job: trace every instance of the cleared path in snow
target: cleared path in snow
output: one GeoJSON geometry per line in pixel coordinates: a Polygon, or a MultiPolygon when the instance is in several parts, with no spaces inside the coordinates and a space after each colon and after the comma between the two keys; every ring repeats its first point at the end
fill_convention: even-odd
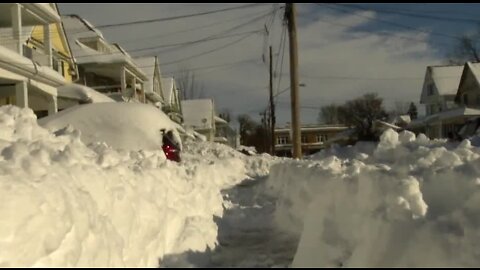
{"type": "Polygon", "coordinates": [[[237,186],[223,192],[226,201],[231,201],[231,205],[225,211],[223,217],[216,220],[219,228],[218,237],[219,244],[214,250],[201,253],[193,252],[165,257],[161,265],[165,267],[190,266],[197,267],[289,267],[294,257],[298,242],[298,238],[276,230],[273,221],[273,215],[275,208],[275,199],[262,192],[265,179],[248,180],[237,186]]]}

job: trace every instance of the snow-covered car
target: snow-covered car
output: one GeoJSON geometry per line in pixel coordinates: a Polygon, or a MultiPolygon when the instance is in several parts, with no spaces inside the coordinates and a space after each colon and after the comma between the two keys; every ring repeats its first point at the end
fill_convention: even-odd
{"type": "Polygon", "coordinates": [[[76,106],[72,107],[53,115],[38,120],[39,125],[43,126],[53,132],[63,129],[70,125],[81,132],[80,138],[86,144],[98,142],[104,142],[111,147],[116,149],[131,150],[156,150],[163,149],[167,157],[172,160],[179,161],[181,156],[179,154],[182,149],[182,144],[180,132],[184,132],[183,128],[154,106],[138,103],[95,103],[76,106]],[[168,148],[166,144],[168,141],[168,148]]]}

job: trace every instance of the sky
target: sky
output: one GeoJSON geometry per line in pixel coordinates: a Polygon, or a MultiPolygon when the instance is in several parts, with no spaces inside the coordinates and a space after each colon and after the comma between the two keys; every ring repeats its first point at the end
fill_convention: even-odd
{"type": "MultiPolygon", "coordinates": [[[[476,17],[480,10],[479,4],[297,4],[299,61],[301,121],[304,125],[317,123],[320,106],[334,103],[339,104],[369,92],[376,92],[383,98],[387,109],[393,109],[398,102],[416,102],[421,115],[425,109],[418,104],[426,68],[430,65],[447,64],[447,55],[461,35],[474,33],[480,24],[476,17]]],[[[288,37],[283,47],[282,42],[284,4],[267,3],[194,17],[132,25],[100,28],[107,41],[119,44],[133,56],[159,55],[162,76],[179,76],[182,70],[193,68],[197,82],[202,86],[204,98],[213,98],[218,113],[229,110],[234,117],[241,114],[248,114],[259,121],[261,112],[267,108],[269,79],[268,64],[268,46],[272,46],[274,54],[274,93],[280,93],[276,98],[277,126],[283,126],[290,122],[291,116],[290,106],[288,37]],[[228,37],[181,46],[165,47],[165,45],[189,42],[211,37],[217,35],[228,37]],[[142,50],[151,47],[155,49],[142,50]]],[[[94,25],[103,25],[170,17],[242,6],[247,4],[91,4],[64,4],[59,4],[61,14],[76,14],[84,18],[94,25]]]]}

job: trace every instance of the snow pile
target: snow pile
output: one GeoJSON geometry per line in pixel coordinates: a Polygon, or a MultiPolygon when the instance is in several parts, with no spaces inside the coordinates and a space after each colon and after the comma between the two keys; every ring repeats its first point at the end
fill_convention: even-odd
{"type": "Polygon", "coordinates": [[[55,136],[37,125],[35,116],[31,110],[10,106],[1,106],[0,111],[0,217],[0,267],[156,267],[165,255],[182,253],[188,250],[201,251],[216,246],[217,228],[213,215],[221,216],[223,211],[223,201],[220,190],[231,187],[244,179],[246,175],[244,160],[229,154],[216,153],[223,158],[209,156],[209,161],[195,160],[185,153],[184,161],[179,164],[166,160],[162,151],[117,151],[102,143],[91,144],[88,148],[80,139],[81,133],[73,128],[65,129],[60,136],[55,136]]]}
{"type": "Polygon", "coordinates": [[[433,267],[472,267],[480,265],[480,258],[477,253],[480,247],[480,158],[480,150],[471,146],[468,140],[454,145],[443,140],[430,140],[423,135],[416,136],[409,132],[398,133],[387,129],[378,145],[364,143],[343,149],[339,148],[324,151],[308,161],[295,161],[273,165],[268,182],[270,190],[279,197],[276,213],[276,221],[281,228],[302,235],[293,264],[294,267],[433,267]]]}
{"type": "Polygon", "coordinates": [[[226,145],[218,143],[202,142],[190,142],[186,144],[187,153],[183,153],[183,157],[187,158],[192,162],[197,162],[201,160],[210,164],[227,159],[234,158],[242,160],[244,164],[247,175],[251,178],[261,177],[269,174],[272,165],[285,159],[270,156],[267,154],[252,156],[248,156],[226,145]]]}

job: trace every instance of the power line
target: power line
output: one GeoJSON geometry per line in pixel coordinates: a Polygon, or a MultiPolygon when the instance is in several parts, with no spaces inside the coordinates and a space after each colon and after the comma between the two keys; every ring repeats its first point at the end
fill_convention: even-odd
{"type": "MultiPolygon", "coordinates": [[[[241,16],[227,19],[227,20],[218,21],[205,25],[200,26],[178,31],[173,31],[171,32],[158,35],[144,37],[139,39],[135,39],[135,41],[152,39],[161,38],[165,37],[193,31],[208,28],[214,26],[218,26],[218,25],[226,22],[235,21],[240,19],[244,19],[247,17],[244,15],[241,16]]],[[[122,42],[123,44],[128,43],[124,41],[130,41],[133,39],[124,39],[122,40],[118,40],[115,42],[122,42]]],[[[249,17],[253,15],[265,14],[264,10],[261,12],[251,13],[249,17]]],[[[268,12],[266,15],[269,14],[268,12]]]]}
{"type": "MultiPolygon", "coordinates": [[[[257,61],[260,60],[256,57],[250,59],[238,61],[237,62],[227,63],[216,65],[207,66],[201,67],[191,68],[187,69],[187,71],[191,71],[202,70],[219,68],[220,67],[233,66],[246,63],[257,61]]],[[[176,72],[165,72],[168,74],[173,74],[176,72]]]]}
{"type": "Polygon", "coordinates": [[[164,63],[163,66],[169,65],[185,61],[186,60],[187,60],[198,57],[208,54],[212,53],[230,46],[234,45],[247,38],[248,37],[249,37],[253,34],[249,34],[245,36],[230,43],[228,43],[219,47],[216,48],[199,54],[192,55],[188,57],[183,58],[175,61],[167,62],[169,63],[164,63]]]}
{"type": "MultiPolygon", "coordinates": [[[[267,13],[262,15],[258,17],[253,18],[253,19],[241,24],[228,29],[221,32],[202,39],[192,42],[181,44],[179,44],[179,47],[170,49],[168,49],[156,52],[156,54],[163,53],[170,51],[179,49],[180,48],[185,47],[201,42],[207,41],[218,38],[222,35],[235,30],[243,27],[256,22],[264,18],[273,12],[269,12],[267,13]]],[[[262,32],[262,30],[257,30],[255,31],[251,31],[254,32],[262,32]]]]}
{"type": "Polygon", "coordinates": [[[286,35],[287,29],[285,25],[283,25],[283,41],[281,44],[281,53],[280,68],[280,72],[277,84],[277,91],[278,93],[281,84],[283,72],[284,61],[286,42],[286,35]]]}
{"type": "MultiPolygon", "coordinates": [[[[88,23],[88,28],[93,28],[93,30],[101,28],[105,28],[123,26],[139,24],[150,23],[155,22],[166,21],[177,20],[177,19],[193,17],[222,12],[227,11],[252,7],[261,5],[265,4],[259,4],[251,4],[235,7],[226,8],[222,9],[204,12],[198,13],[193,13],[184,15],[152,19],[135,21],[129,22],[109,24],[93,26],[88,23]]],[[[84,30],[84,26],[80,28],[70,28],[70,33],[76,33],[89,32],[92,30],[84,30]]],[[[77,16],[75,15],[61,15],[66,17],[77,16]]],[[[50,33],[55,33],[55,30],[51,30],[50,33]]],[[[25,34],[25,36],[29,36],[31,34],[25,34]]],[[[4,35],[10,36],[8,33],[4,35]]]]}
{"type": "Polygon", "coordinates": [[[338,7],[334,7],[325,5],[318,3],[318,5],[322,5],[324,7],[335,10],[340,11],[345,13],[349,13],[355,16],[360,17],[366,18],[370,20],[374,20],[377,21],[397,27],[407,29],[414,30],[414,31],[426,33],[439,36],[441,37],[453,39],[458,40],[462,37],[454,36],[442,33],[426,30],[419,29],[415,27],[402,24],[396,23],[378,18],[367,16],[360,14],[351,12],[343,9],[339,9],[338,7]]]}
{"type": "Polygon", "coordinates": [[[104,28],[115,27],[131,25],[140,24],[150,23],[155,22],[168,21],[180,19],[184,18],[188,18],[206,15],[208,14],[212,14],[221,12],[234,10],[247,8],[257,6],[262,4],[249,4],[247,5],[246,5],[221,9],[211,11],[196,13],[187,14],[183,15],[169,17],[153,19],[135,21],[120,23],[108,24],[96,26],[95,28],[104,28]]]}
{"type": "MultiPolygon", "coordinates": [[[[264,18],[272,12],[268,12],[267,14],[263,14],[250,20],[246,22],[232,27],[226,30],[224,30],[216,34],[197,40],[179,43],[161,45],[151,46],[153,47],[140,48],[128,50],[129,53],[134,52],[138,52],[152,50],[161,48],[172,47],[177,46],[177,48],[168,49],[152,53],[155,54],[162,53],[183,47],[190,46],[196,44],[213,40],[236,36],[251,33],[257,33],[261,31],[261,30],[252,31],[248,32],[231,34],[229,35],[225,33],[227,33],[243,27],[253,23],[264,18]]],[[[84,54],[84,55],[75,56],[75,58],[90,57],[93,55],[84,54]]],[[[119,51],[121,52],[117,52],[106,54],[108,55],[123,54],[123,52],[119,51]]]]}
{"type": "Polygon", "coordinates": [[[447,21],[461,23],[470,23],[479,24],[480,20],[471,19],[467,18],[462,18],[448,17],[431,15],[421,14],[417,14],[415,13],[402,11],[387,9],[381,8],[383,9],[373,8],[368,8],[357,5],[352,4],[348,5],[340,4],[332,4],[334,5],[346,7],[355,9],[360,10],[376,11],[377,12],[393,14],[404,16],[434,20],[447,21]]]}

